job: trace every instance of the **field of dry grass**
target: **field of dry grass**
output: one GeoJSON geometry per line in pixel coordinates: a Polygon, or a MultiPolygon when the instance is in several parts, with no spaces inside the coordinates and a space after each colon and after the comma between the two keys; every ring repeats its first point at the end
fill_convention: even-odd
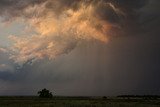
{"type": "Polygon", "coordinates": [[[9,97],[0,97],[0,107],[160,107],[160,99],[153,100],[141,99],[126,99],[120,98],[114,97],[116,98],[111,98],[93,97],[56,97],[48,99],[41,98],[29,96],[27,97],[20,96],[22,97],[11,97],[7,96],[9,97]]]}

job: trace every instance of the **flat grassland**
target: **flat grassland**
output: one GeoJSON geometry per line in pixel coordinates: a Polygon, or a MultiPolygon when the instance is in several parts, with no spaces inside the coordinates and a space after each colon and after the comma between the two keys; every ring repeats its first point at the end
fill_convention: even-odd
{"type": "Polygon", "coordinates": [[[122,98],[112,97],[108,98],[104,97],[105,98],[101,97],[54,97],[49,99],[45,98],[40,98],[32,96],[7,96],[3,97],[0,97],[0,107],[160,107],[160,99],[152,99],[134,98],[122,98]]]}

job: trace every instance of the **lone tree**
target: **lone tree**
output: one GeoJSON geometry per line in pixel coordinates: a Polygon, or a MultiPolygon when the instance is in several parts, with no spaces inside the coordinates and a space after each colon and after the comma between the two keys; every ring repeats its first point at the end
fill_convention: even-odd
{"type": "Polygon", "coordinates": [[[40,91],[38,91],[39,97],[42,98],[52,98],[53,97],[52,92],[51,92],[45,88],[40,91]]]}

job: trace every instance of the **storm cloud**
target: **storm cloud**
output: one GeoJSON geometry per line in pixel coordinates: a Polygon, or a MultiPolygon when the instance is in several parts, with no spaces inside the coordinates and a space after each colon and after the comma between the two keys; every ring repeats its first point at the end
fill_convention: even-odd
{"type": "Polygon", "coordinates": [[[159,0],[0,0],[0,15],[2,19],[2,23],[12,23],[15,21],[20,21],[27,25],[27,29],[29,29],[25,35],[10,35],[9,37],[13,43],[10,47],[0,48],[0,77],[1,89],[0,94],[7,94],[8,92],[11,94],[35,94],[38,89],[45,87],[57,92],[60,95],[106,95],[129,94],[160,94],[159,80],[160,46],[159,27],[160,29],[160,15],[159,0]],[[25,90],[29,90],[26,92],[19,92],[19,90],[25,90]],[[5,91],[9,88],[18,91],[11,91],[13,90],[5,91]]]}
{"type": "Polygon", "coordinates": [[[15,43],[13,47],[15,52],[11,57],[15,62],[19,63],[23,63],[29,60],[33,61],[39,59],[46,57],[52,59],[62,54],[68,53],[74,49],[81,40],[89,41],[94,39],[102,42],[106,42],[113,36],[129,35],[125,32],[134,32],[139,30],[141,26],[139,23],[139,12],[136,11],[148,4],[148,0],[133,1],[131,2],[123,0],[124,1],[100,0],[102,1],[94,0],[71,0],[67,1],[61,0],[40,0],[18,1],[14,1],[11,0],[7,1],[1,1],[1,16],[7,19],[21,18],[31,26],[31,32],[37,33],[27,37],[20,37],[12,36],[10,37],[15,43]]]}

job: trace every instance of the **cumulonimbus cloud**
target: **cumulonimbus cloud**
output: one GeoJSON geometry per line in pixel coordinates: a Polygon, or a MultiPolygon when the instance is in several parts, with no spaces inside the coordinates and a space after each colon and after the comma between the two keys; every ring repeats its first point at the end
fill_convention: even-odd
{"type": "MultiPolygon", "coordinates": [[[[8,1],[1,0],[2,4],[1,8],[5,11],[0,11],[1,16],[10,19],[14,19],[19,18],[23,19],[25,23],[29,24],[31,28],[30,33],[34,32],[32,35],[28,36],[29,35],[18,37],[15,35],[10,37],[14,42],[12,49],[12,54],[10,58],[14,60],[15,62],[19,63],[23,63],[30,60],[33,61],[46,57],[52,59],[62,54],[68,53],[76,47],[79,42],[83,40],[87,41],[96,40],[106,43],[110,35],[114,34],[114,29],[120,29],[123,21],[122,19],[127,16],[128,13],[115,1],[109,0],[100,0],[102,1],[94,0],[37,0],[20,0],[16,2],[14,0],[8,1]],[[10,12],[13,8],[14,12],[10,12]]],[[[124,1],[120,2],[124,5],[123,2],[124,1]]]]}

